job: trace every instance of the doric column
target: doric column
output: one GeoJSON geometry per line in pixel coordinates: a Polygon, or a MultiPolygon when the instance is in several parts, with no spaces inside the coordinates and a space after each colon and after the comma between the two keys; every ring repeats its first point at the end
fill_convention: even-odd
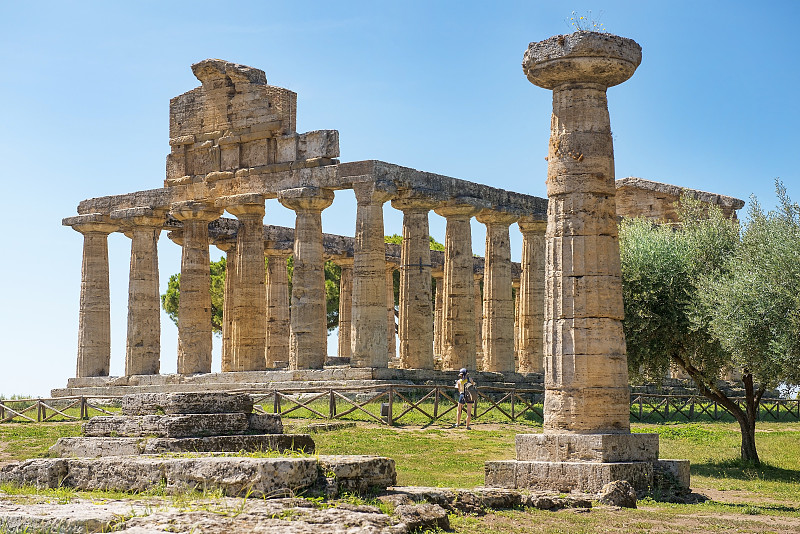
{"type": "Polygon", "coordinates": [[[231,271],[235,280],[232,295],[232,302],[228,309],[232,314],[230,343],[232,371],[241,371],[262,370],[266,368],[265,354],[266,346],[266,296],[263,217],[265,212],[264,197],[259,194],[241,194],[218,199],[216,204],[238,218],[238,222],[235,269],[231,271]]]}
{"type": "Polygon", "coordinates": [[[511,261],[509,226],[518,219],[519,215],[491,210],[484,210],[477,216],[477,220],[486,225],[486,242],[483,293],[483,371],[515,372],[514,349],[514,304],[512,294],[511,261]]]}
{"type": "Polygon", "coordinates": [[[519,314],[520,280],[512,278],[512,290],[514,301],[514,351],[517,369],[519,364],[517,359],[520,335],[519,314]]]}
{"type": "Polygon", "coordinates": [[[625,341],[622,327],[623,309],[615,198],[613,143],[607,103],[606,88],[623,82],[631,76],[641,61],[641,49],[634,41],[607,34],[580,32],[531,44],[525,55],[522,67],[531,83],[554,91],[547,175],[548,206],[545,320],[545,378],[544,433],[629,433],[629,396],[625,341]]]}
{"type": "Polygon", "coordinates": [[[386,311],[387,323],[387,362],[397,357],[395,312],[394,299],[394,272],[397,266],[387,262],[386,267],[386,300],[387,306],[386,311]]]}
{"type": "Polygon", "coordinates": [[[483,274],[479,272],[473,272],[474,296],[473,302],[474,304],[475,331],[476,369],[485,370],[485,366],[483,348],[483,299],[481,289],[481,283],[483,279],[483,274]]]}
{"type": "Polygon", "coordinates": [[[231,310],[231,306],[234,300],[233,293],[234,293],[236,264],[236,239],[228,239],[224,240],[217,240],[213,243],[217,248],[226,253],[226,271],[223,300],[222,331],[221,372],[231,372],[235,370],[233,360],[231,342],[232,322],[233,314],[231,310]]]}
{"type": "Polygon", "coordinates": [[[183,222],[182,237],[183,241],[181,265],[180,297],[178,315],[178,358],[177,373],[182,374],[207,373],[211,372],[212,346],[211,303],[210,294],[210,266],[208,223],[220,217],[221,211],[209,203],[200,201],[183,201],[172,204],[171,211],[173,216],[183,222]]]}
{"type": "Polygon", "coordinates": [[[518,223],[522,236],[521,271],[518,306],[518,325],[519,333],[517,355],[519,373],[543,372],[543,341],[545,290],[545,236],[546,222],[533,220],[529,218],[522,218],[518,223]]]}
{"type": "Polygon", "coordinates": [[[338,350],[338,356],[344,358],[350,358],[352,352],[351,340],[352,316],[353,262],[353,258],[337,258],[333,261],[339,266],[341,270],[339,294],[339,313],[338,350]]]}
{"type": "Polygon", "coordinates": [[[158,374],[160,369],[160,304],[157,244],[165,219],[167,209],[158,210],[149,208],[133,208],[113,211],[110,218],[119,220],[124,229],[124,234],[131,239],[131,256],[129,278],[128,313],[125,367],[125,376],[158,374]]]}
{"type": "Polygon", "coordinates": [[[278,361],[286,361],[290,345],[290,318],[287,259],[290,255],[290,251],[276,249],[265,245],[265,253],[268,257],[266,280],[266,368],[275,368],[278,361]]]}
{"type": "Polygon", "coordinates": [[[278,195],[280,203],[296,213],[293,274],[291,303],[289,363],[291,369],[323,368],[327,353],[327,339],[324,265],[321,212],[333,202],[334,194],[332,190],[314,187],[302,187],[280,191],[278,195]]]}
{"type": "Polygon", "coordinates": [[[429,211],[437,204],[428,198],[405,198],[392,200],[392,207],[403,211],[403,236],[401,254],[399,308],[399,348],[402,367],[408,369],[433,369],[433,345],[434,329],[431,296],[431,256],[430,252],[429,211]]]}
{"type": "Polygon", "coordinates": [[[84,238],[81,277],[81,289],[79,315],[77,377],[108,376],[110,363],[110,297],[107,235],[119,228],[104,214],[90,214],[64,219],[62,223],[83,234],[84,238]]]}
{"type": "Polygon", "coordinates": [[[470,218],[481,210],[471,205],[451,203],[438,206],[434,211],[447,219],[445,245],[443,312],[442,369],[447,370],[459,369],[463,367],[474,370],[476,362],[474,290],[470,218]]]}
{"type": "Polygon", "coordinates": [[[383,204],[390,199],[394,191],[391,184],[380,184],[373,182],[362,182],[353,185],[357,202],[356,225],[354,247],[353,287],[351,340],[352,346],[351,363],[352,367],[387,367],[387,329],[386,270],[383,216],[383,204]]]}
{"type": "Polygon", "coordinates": [[[441,357],[443,352],[442,345],[443,304],[444,284],[444,272],[443,271],[432,271],[432,277],[436,282],[434,309],[434,354],[441,357]]]}

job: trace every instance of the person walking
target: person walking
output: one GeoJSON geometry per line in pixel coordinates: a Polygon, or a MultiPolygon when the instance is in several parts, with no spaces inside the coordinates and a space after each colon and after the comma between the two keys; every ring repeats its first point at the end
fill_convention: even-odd
{"type": "Polygon", "coordinates": [[[457,420],[456,427],[461,426],[462,410],[465,404],[467,406],[466,417],[466,429],[470,430],[471,415],[473,410],[473,404],[477,395],[477,390],[474,382],[468,373],[467,368],[462,368],[459,372],[459,377],[455,385],[458,392],[457,420]]]}

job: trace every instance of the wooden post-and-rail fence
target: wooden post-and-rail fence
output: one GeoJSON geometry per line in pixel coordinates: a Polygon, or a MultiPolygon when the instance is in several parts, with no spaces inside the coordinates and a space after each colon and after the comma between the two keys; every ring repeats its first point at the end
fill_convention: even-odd
{"type": "MultiPolygon", "coordinates": [[[[274,413],[301,418],[316,418],[332,420],[350,418],[388,425],[399,423],[432,424],[448,416],[453,419],[457,398],[453,386],[435,385],[378,385],[360,387],[229,390],[238,393],[247,393],[253,396],[257,411],[274,413]]],[[[74,396],[70,397],[0,400],[0,423],[28,423],[85,420],[94,415],[116,415],[113,405],[118,407],[121,396],[74,396]]],[[[702,396],[656,395],[633,394],[631,398],[631,421],[648,423],[733,419],[722,406],[702,396]]],[[[522,420],[541,423],[544,394],[542,389],[507,387],[479,387],[477,399],[473,406],[473,419],[516,422],[522,420]]],[[[800,421],[800,399],[765,398],[760,401],[759,420],[800,421]]],[[[737,397],[734,401],[744,408],[746,399],[737,397]]]]}

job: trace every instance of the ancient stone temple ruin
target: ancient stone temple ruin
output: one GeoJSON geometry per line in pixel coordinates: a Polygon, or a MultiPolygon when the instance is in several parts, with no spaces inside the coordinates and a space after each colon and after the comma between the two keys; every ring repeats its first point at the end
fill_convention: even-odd
{"type": "Polygon", "coordinates": [[[541,372],[546,200],[378,161],[340,163],[338,131],[296,132],[296,93],[269,85],[262,70],[210,58],[191,67],[202,85],[170,101],[170,144],[164,188],[86,200],[78,205],[78,215],[62,221],[84,235],[77,372],[69,388],[109,386],[110,336],[107,235],[119,231],[131,238],[131,254],[125,375],[112,384],[139,387],[142,391],[179,382],[185,377],[210,373],[212,354],[209,285],[209,244],[215,245],[227,254],[221,374],[240,374],[241,382],[269,382],[275,376],[247,374],[276,368],[288,359],[289,370],[322,370],[327,355],[323,264],[331,259],[342,267],[339,356],[350,358],[351,377],[364,378],[358,369],[387,369],[395,344],[395,314],[391,285],[393,271],[400,270],[399,367],[407,369],[443,369],[475,368],[479,357],[484,371],[541,372]],[[182,248],[178,333],[177,376],[168,379],[159,375],[162,352],[159,345],[158,240],[163,230],[182,248]],[[353,189],[357,203],[354,239],[322,234],[321,212],[333,203],[336,190],[353,189]],[[403,213],[402,247],[384,244],[383,205],[388,202],[403,213]],[[294,229],[265,225],[265,199],[276,199],[297,214],[294,229]],[[431,210],[446,219],[445,253],[430,252],[428,239],[431,210]],[[474,217],[487,226],[486,260],[473,258],[470,220],[474,217]],[[522,265],[510,261],[510,226],[517,222],[523,247],[522,265]],[[289,296],[285,259],[293,254],[292,292],[289,296]],[[514,284],[519,287],[515,328],[514,284]]]}

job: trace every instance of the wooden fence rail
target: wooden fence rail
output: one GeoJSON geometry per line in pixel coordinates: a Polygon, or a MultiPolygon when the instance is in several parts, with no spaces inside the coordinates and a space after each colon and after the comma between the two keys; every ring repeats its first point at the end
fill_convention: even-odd
{"type": "MultiPolygon", "coordinates": [[[[301,388],[274,390],[229,390],[233,392],[252,394],[257,411],[333,420],[352,416],[387,425],[408,421],[435,423],[456,410],[456,395],[452,386],[434,385],[380,385],[372,386],[329,388],[301,388]]],[[[0,423],[15,422],[28,422],[77,421],[99,414],[114,415],[108,408],[109,403],[119,402],[121,396],[77,396],[72,397],[0,400],[0,423]]],[[[646,422],[719,420],[732,418],[727,411],[715,402],[700,396],[656,395],[636,395],[631,396],[631,421],[646,422]]],[[[540,389],[525,388],[479,387],[477,399],[473,406],[473,419],[479,420],[490,415],[514,422],[522,418],[540,422],[543,417],[544,392],[540,389]]],[[[760,401],[759,420],[800,420],[800,399],[770,399],[760,401]]],[[[735,398],[736,402],[744,408],[744,398],[735,398]]]]}

